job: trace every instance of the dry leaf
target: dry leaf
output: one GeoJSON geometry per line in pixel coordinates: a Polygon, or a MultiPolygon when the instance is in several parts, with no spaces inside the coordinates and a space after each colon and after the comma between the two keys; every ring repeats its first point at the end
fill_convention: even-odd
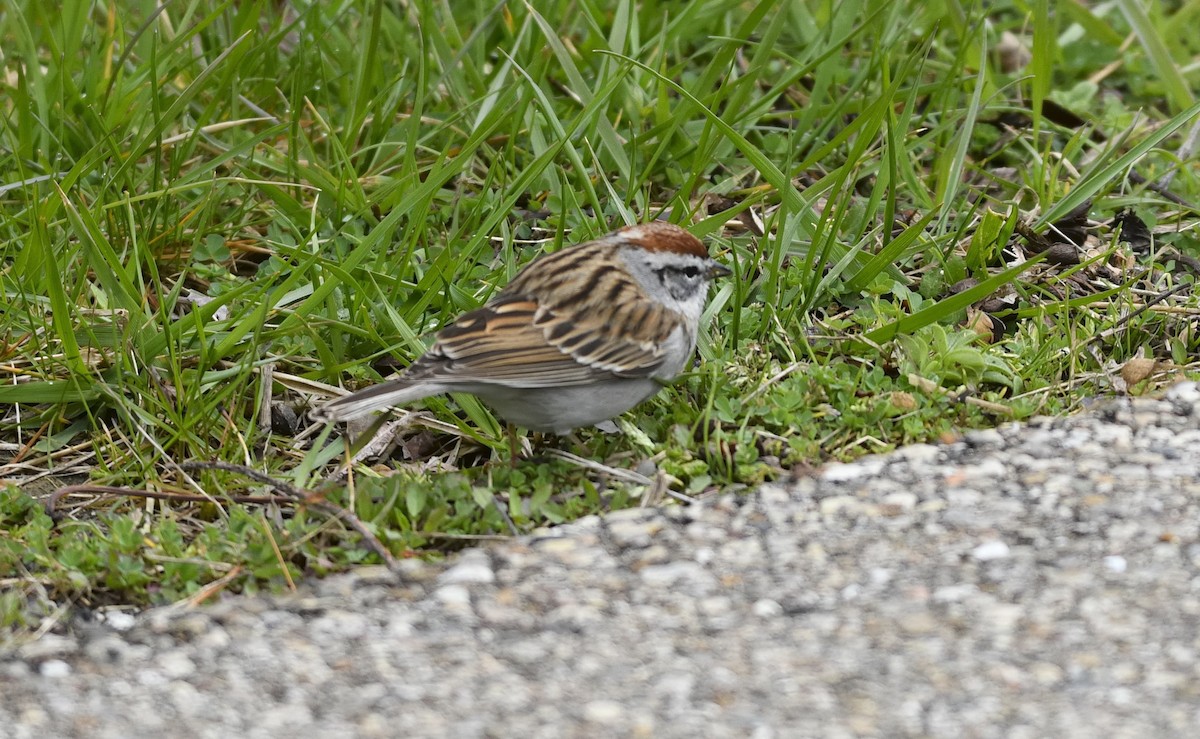
{"type": "Polygon", "coordinates": [[[1154,372],[1158,363],[1153,358],[1136,358],[1128,360],[1121,369],[1120,374],[1122,379],[1126,384],[1126,388],[1131,388],[1138,383],[1150,377],[1154,372]]]}
{"type": "Polygon", "coordinates": [[[992,318],[986,313],[977,309],[972,308],[968,309],[967,316],[965,323],[966,327],[980,336],[985,342],[990,343],[994,340],[994,324],[992,318]]]}
{"type": "Polygon", "coordinates": [[[892,391],[887,394],[887,399],[890,404],[898,410],[904,412],[908,412],[915,411],[918,406],[914,397],[911,393],[900,391],[892,391]]]}

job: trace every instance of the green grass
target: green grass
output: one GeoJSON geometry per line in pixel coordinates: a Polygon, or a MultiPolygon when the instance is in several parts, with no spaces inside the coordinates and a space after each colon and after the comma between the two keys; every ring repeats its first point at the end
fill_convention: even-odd
{"type": "Polygon", "coordinates": [[[691,2],[441,2],[79,2],[13,2],[0,12],[0,288],[0,440],[5,458],[0,510],[0,641],[60,625],[71,608],[158,604],[234,590],[287,588],[299,577],[379,560],[354,520],[394,556],[435,556],[466,544],[638,503],[645,489],[691,498],[786,476],[788,471],[1042,413],[1069,413],[1093,395],[1150,391],[1196,367],[1194,280],[1200,255],[1195,35],[1200,6],[1060,3],[949,3],[691,2]],[[307,427],[304,415],[329,385],[366,386],[421,353],[429,333],[484,301],[536,255],[656,216],[688,224],[736,274],[714,288],[695,370],[619,420],[625,434],[580,431],[584,449],[550,440],[510,470],[503,427],[471,397],[430,399],[391,454],[354,463],[350,478],[329,477],[347,456],[340,436],[307,427]],[[180,469],[185,460],[242,464],[300,489],[281,503],[236,503],[234,496],[268,496],[270,485],[220,469],[180,469]],[[81,496],[63,498],[54,521],[39,505],[55,488],[84,483],[175,497],[81,496]],[[1119,370],[1142,357],[1159,360],[1149,378],[1119,370]],[[552,455],[557,445],[615,472],[552,455]]]}

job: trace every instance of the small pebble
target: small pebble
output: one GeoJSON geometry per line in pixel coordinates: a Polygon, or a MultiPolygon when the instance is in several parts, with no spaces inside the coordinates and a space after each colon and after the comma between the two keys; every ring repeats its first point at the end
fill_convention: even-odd
{"type": "Polygon", "coordinates": [[[1007,558],[1010,554],[1010,550],[1008,546],[1005,542],[998,540],[993,540],[984,543],[973,549],[971,553],[974,558],[980,561],[989,561],[1007,558]]]}
{"type": "Polygon", "coordinates": [[[457,561],[438,578],[438,582],[443,585],[460,584],[488,584],[495,581],[495,575],[486,552],[477,549],[464,552],[457,561]]]}
{"type": "Polygon", "coordinates": [[[587,721],[603,725],[611,726],[619,723],[625,714],[625,710],[619,702],[608,700],[594,700],[587,703],[584,707],[584,716],[587,721]]]}
{"type": "Polygon", "coordinates": [[[783,613],[783,608],[778,602],[773,600],[764,598],[754,602],[752,606],[752,613],[761,618],[772,618],[778,616],[783,613]]]}
{"type": "Polygon", "coordinates": [[[40,674],[44,677],[52,679],[59,679],[64,678],[71,674],[71,667],[67,662],[57,659],[50,659],[42,663],[39,668],[40,674]]]}

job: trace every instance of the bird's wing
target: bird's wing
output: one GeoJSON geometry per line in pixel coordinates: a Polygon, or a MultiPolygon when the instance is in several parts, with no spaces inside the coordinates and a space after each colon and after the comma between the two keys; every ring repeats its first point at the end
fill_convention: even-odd
{"type": "Polygon", "coordinates": [[[656,303],[629,306],[613,311],[611,305],[606,312],[613,320],[604,323],[593,318],[601,313],[582,305],[571,311],[546,307],[524,295],[501,295],[490,304],[465,314],[438,333],[435,344],[406,373],[409,377],[452,383],[489,382],[524,388],[579,385],[621,377],[644,377],[652,375],[664,362],[664,345],[682,320],[678,314],[656,303]]]}

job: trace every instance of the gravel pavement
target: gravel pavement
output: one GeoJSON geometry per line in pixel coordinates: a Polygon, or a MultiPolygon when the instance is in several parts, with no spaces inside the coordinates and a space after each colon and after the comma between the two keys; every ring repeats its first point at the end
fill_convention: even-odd
{"type": "Polygon", "coordinates": [[[811,478],[693,505],[623,511],[550,530],[548,534],[468,552],[441,567],[412,562],[401,580],[376,568],[314,582],[286,597],[234,597],[195,610],[162,610],[44,638],[0,658],[0,737],[183,737],[1062,737],[1195,736],[1200,711],[1200,386],[1182,382],[1160,400],[1109,401],[1086,415],[970,433],[958,444],[914,446],[849,464],[825,466],[811,478]]]}

